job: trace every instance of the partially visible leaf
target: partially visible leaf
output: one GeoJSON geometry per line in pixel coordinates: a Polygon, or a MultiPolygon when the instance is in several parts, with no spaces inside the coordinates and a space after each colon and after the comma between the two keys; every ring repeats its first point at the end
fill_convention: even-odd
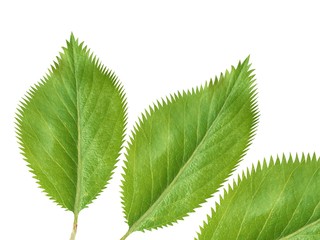
{"type": "Polygon", "coordinates": [[[72,36],[47,76],[38,84],[31,88],[26,97],[21,103],[17,117],[17,132],[23,155],[41,187],[48,195],[52,199],[58,204],[74,213],[76,222],[79,212],[95,199],[110,178],[121,148],[126,120],[126,104],[123,89],[116,77],[111,71],[107,70],[89,50],[81,44],[72,36]]]}
{"type": "Polygon", "coordinates": [[[248,58],[235,68],[216,79],[195,90],[179,93],[159,103],[144,114],[136,126],[127,151],[127,158],[123,186],[124,211],[130,228],[123,240],[132,232],[165,226],[181,219],[205,201],[223,182],[230,174],[244,154],[251,141],[257,121],[256,98],[254,82],[248,58]]]}
{"type": "Polygon", "coordinates": [[[307,240],[320,239],[320,162],[314,154],[311,158],[309,155],[307,157],[303,156],[300,163],[297,156],[295,160],[290,156],[288,162],[284,156],[281,163],[279,157],[274,161],[272,158],[268,168],[265,160],[261,166],[260,162],[256,170],[252,169],[252,173],[247,177],[242,176],[242,180],[238,179],[239,183],[231,189],[230,187],[223,198],[215,211],[212,210],[212,218],[208,218],[208,223],[204,225],[198,237],[199,240],[246,239],[251,240],[269,239],[299,239],[307,240]]]}

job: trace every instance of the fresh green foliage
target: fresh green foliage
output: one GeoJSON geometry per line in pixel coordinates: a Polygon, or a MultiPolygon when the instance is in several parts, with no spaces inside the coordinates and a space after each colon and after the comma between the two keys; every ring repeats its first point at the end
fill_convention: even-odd
{"type": "Polygon", "coordinates": [[[308,155],[307,157],[303,156],[300,162],[297,156],[295,160],[291,157],[287,160],[284,156],[281,164],[279,157],[274,161],[272,158],[268,168],[266,161],[258,165],[257,170],[253,169],[251,174],[247,172],[248,177],[242,176],[242,181],[239,177],[238,184],[233,189],[229,188],[221,202],[217,207],[216,211],[212,211],[212,216],[201,230],[198,240],[225,239],[271,239],[299,239],[307,240],[320,239],[320,162],[313,154],[312,158],[308,155]]]}
{"type": "MultiPolygon", "coordinates": [[[[173,95],[157,103],[142,115],[135,127],[127,147],[124,178],[122,189],[123,207],[130,230],[121,239],[126,239],[132,232],[148,230],[170,225],[186,216],[213,194],[233,171],[244,155],[253,138],[258,119],[254,79],[248,57],[244,62],[235,67],[199,88],[173,95]]],[[[45,78],[31,89],[21,103],[16,117],[18,138],[23,155],[40,186],[57,204],[74,213],[74,225],[70,240],[75,239],[78,216],[81,210],[86,207],[97,197],[110,179],[123,143],[126,120],[126,103],[123,89],[115,75],[104,67],[90,51],[71,35],[69,41],[45,78]]],[[[229,186],[216,210],[212,210],[212,215],[201,229],[198,240],[222,239],[320,239],[320,161],[314,156],[308,156],[301,159],[286,158],[271,160],[268,167],[266,161],[239,177],[233,188],[229,186]]]]}
{"type": "Polygon", "coordinates": [[[133,133],[127,150],[124,180],[122,188],[123,192],[124,210],[130,229],[123,238],[124,240],[131,232],[160,227],[171,224],[191,212],[212,195],[230,174],[244,154],[251,141],[257,121],[256,98],[254,81],[248,58],[245,61],[218,78],[194,90],[177,94],[159,102],[145,113],[137,124],[133,133]]]}
{"type": "Polygon", "coordinates": [[[106,69],[90,51],[71,35],[70,39],[47,76],[38,84],[33,87],[21,103],[17,117],[17,132],[23,155],[39,183],[41,188],[58,204],[74,213],[76,218],[81,210],[94,200],[104,187],[111,176],[122,145],[126,120],[126,104],[123,90],[116,76],[110,71],[106,69]]]}

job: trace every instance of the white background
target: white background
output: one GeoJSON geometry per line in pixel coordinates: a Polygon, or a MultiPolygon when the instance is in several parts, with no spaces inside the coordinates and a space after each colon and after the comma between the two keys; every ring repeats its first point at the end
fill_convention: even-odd
{"type": "MultiPolygon", "coordinates": [[[[256,137],[241,167],[271,155],[307,152],[320,154],[320,75],[320,7],[318,1],[198,1],[163,1],[112,1],[0,1],[0,147],[0,239],[44,239],[49,240],[68,239],[72,225],[72,213],[63,210],[48,199],[37,186],[19,152],[14,133],[14,117],[17,104],[26,91],[42,77],[72,32],[89,46],[105,65],[114,70],[125,87],[129,104],[129,130],[142,111],[155,100],[177,91],[198,86],[249,55],[256,74],[259,96],[260,122],[256,137]]],[[[99,239],[119,239],[127,230],[120,204],[119,193],[120,172],[119,167],[109,186],[96,201],[80,213],[78,240],[99,239]]],[[[213,203],[212,199],[204,207],[174,226],[151,232],[133,234],[127,239],[192,239],[213,203]]],[[[123,157],[118,165],[122,165],[123,157]]]]}

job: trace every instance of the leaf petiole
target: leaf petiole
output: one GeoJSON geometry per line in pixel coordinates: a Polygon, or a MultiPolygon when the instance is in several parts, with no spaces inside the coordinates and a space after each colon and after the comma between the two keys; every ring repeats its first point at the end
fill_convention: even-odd
{"type": "Polygon", "coordinates": [[[73,228],[72,231],[70,238],[70,240],[75,240],[76,234],[77,232],[78,216],[76,213],[74,216],[73,228]]]}
{"type": "Polygon", "coordinates": [[[132,232],[132,231],[129,227],[129,229],[126,233],[120,240],[125,240],[132,232]]]}

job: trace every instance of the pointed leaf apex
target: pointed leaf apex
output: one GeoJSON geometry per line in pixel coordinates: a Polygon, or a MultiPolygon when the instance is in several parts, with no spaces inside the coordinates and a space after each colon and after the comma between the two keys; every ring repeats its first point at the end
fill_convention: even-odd
{"type": "Polygon", "coordinates": [[[250,66],[240,65],[225,73],[221,73],[220,78],[201,87],[201,91],[185,90],[175,93],[172,101],[162,105],[155,106],[153,111],[151,107],[146,112],[142,122],[137,121],[140,127],[132,132],[133,138],[127,151],[126,172],[122,187],[123,191],[124,209],[131,231],[141,231],[145,229],[153,229],[170,224],[186,216],[202,203],[220,186],[242,159],[250,144],[253,137],[257,120],[257,112],[253,89],[254,81],[250,75],[250,66]],[[199,178],[188,178],[191,172],[199,175],[213,177],[199,178]],[[186,190],[188,198],[182,197],[180,190],[182,185],[186,190]],[[180,208],[177,204],[183,200],[188,207],[180,208]],[[219,162],[223,162],[227,166],[221,171],[219,162]],[[229,134],[225,136],[220,129],[228,129],[229,134]],[[139,189],[139,195],[135,190],[135,186],[144,186],[139,189]],[[210,167],[205,167],[204,163],[209,163],[210,167]],[[141,202],[146,202],[142,207],[141,202]],[[228,144],[219,144],[223,142],[228,144]]]}
{"type": "Polygon", "coordinates": [[[71,42],[76,42],[76,39],[73,32],[71,32],[69,40],[71,42]]]}
{"type": "Polygon", "coordinates": [[[77,213],[89,204],[101,192],[111,176],[123,143],[123,133],[126,122],[125,117],[125,103],[114,79],[108,72],[102,72],[89,58],[84,49],[79,48],[78,41],[71,32],[70,38],[63,50],[43,80],[33,86],[27,93],[19,106],[17,127],[19,132],[18,141],[24,152],[24,157],[38,180],[40,185],[52,199],[69,210],[77,213]],[[96,129],[99,134],[91,135],[84,131],[82,127],[84,122],[89,122],[89,128],[96,129]],[[84,156],[79,153],[79,145],[90,152],[84,156]],[[81,167],[83,162],[92,166],[99,166],[99,170],[95,167],[89,168],[81,167]],[[84,180],[77,176],[86,175],[91,176],[84,180]],[[87,187],[91,182],[95,182],[94,186],[87,187]],[[93,95],[88,94],[92,88],[93,95]],[[91,111],[97,106],[99,110],[91,111]],[[58,146],[54,151],[52,145],[58,146]],[[94,151],[95,157],[90,157],[94,151]],[[110,106],[103,103],[109,102],[110,106]],[[78,98],[79,94],[84,98],[78,98]],[[95,174],[90,173],[96,170],[95,174]],[[88,145],[89,137],[91,141],[88,145]],[[109,144],[113,147],[108,148],[109,144]]]}

